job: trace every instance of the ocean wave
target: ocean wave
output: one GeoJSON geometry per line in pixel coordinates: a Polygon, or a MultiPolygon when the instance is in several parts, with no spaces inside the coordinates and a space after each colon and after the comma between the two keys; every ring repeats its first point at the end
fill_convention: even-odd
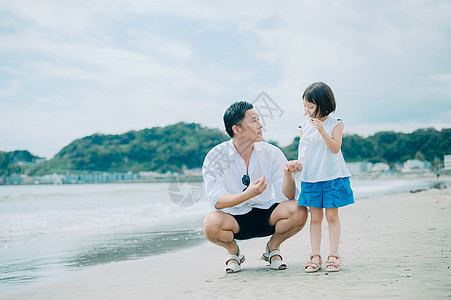
{"type": "Polygon", "coordinates": [[[37,235],[82,232],[96,233],[134,227],[161,227],[174,226],[193,219],[200,218],[205,214],[204,209],[184,209],[182,210],[177,207],[173,207],[158,205],[151,205],[153,206],[120,207],[105,209],[75,211],[56,211],[32,213],[12,213],[8,215],[2,215],[0,219],[2,223],[1,227],[0,240],[10,240],[16,238],[33,236],[37,235]]]}

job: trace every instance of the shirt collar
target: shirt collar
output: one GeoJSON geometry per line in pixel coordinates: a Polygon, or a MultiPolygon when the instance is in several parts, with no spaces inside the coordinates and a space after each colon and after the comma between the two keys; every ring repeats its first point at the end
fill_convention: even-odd
{"type": "Polygon", "coordinates": [[[233,143],[233,138],[232,138],[227,142],[228,148],[229,152],[228,150],[229,155],[235,155],[233,154],[237,153],[236,149],[233,143]]]}
{"type": "MultiPolygon", "coordinates": [[[[235,147],[233,143],[233,138],[232,138],[227,141],[228,147],[228,152],[231,156],[235,154],[238,154],[235,147]]],[[[262,142],[258,142],[254,143],[254,150],[259,151],[263,150],[262,142]]]]}

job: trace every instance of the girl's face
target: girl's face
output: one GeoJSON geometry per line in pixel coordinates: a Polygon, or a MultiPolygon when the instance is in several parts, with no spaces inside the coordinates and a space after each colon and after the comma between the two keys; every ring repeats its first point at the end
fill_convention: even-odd
{"type": "Polygon", "coordinates": [[[315,119],[315,113],[317,106],[317,105],[308,101],[304,98],[303,100],[304,104],[304,111],[307,116],[311,119],[315,119]]]}

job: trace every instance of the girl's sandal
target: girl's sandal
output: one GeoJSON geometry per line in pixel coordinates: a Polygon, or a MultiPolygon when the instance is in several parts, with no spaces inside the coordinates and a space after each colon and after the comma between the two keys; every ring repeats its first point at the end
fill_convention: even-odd
{"type": "Polygon", "coordinates": [[[341,270],[341,257],[338,255],[332,255],[332,254],[328,256],[326,261],[325,263],[326,267],[326,271],[331,272],[337,272],[341,270]],[[328,259],[331,257],[335,257],[336,259],[337,260],[332,260],[328,259]]]}
{"type": "Polygon", "coordinates": [[[313,273],[319,271],[322,267],[322,259],[320,254],[318,253],[312,253],[310,256],[310,260],[305,263],[304,265],[304,269],[306,273],[313,273]],[[319,263],[317,263],[313,262],[313,258],[317,256],[319,259],[319,263]]]}

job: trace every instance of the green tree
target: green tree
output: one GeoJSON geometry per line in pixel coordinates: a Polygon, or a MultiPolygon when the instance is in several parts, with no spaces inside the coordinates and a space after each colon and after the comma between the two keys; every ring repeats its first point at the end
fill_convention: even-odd
{"type": "Polygon", "coordinates": [[[425,157],[424,156],[421,152],[422,151],[417,151],[415,155],[415,158],[416,160],[425,161],[425,157]]]}

